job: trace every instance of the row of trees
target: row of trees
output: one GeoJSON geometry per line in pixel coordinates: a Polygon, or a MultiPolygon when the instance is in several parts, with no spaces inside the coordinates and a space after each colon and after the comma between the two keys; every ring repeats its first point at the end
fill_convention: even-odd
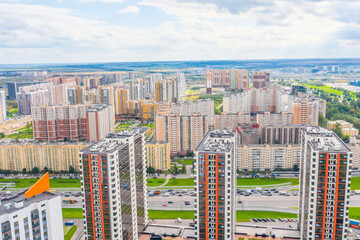
{"type": "MultiPolygon", "coordinates": [[[[185,163],[184,165],[183,163],[181,168],[178,168],[176,164],[175,164],[172,171],[168,171],[174,174],[185,174],[186,172],[186,168],[185,163]]],[[[157,170],[154,168],[150,166],[149,168],[148,166],[146,171],[148,174],[152,174],[157,173],[161,174],[164,172],[160,170],[157,170]]]]}
{"type": "MultiPolygon", "coordinates": [[[[54,171],[48,168],[49,167],[45,167],[43,168],[45,169],[41,170],[37,167],[35,167],[30,170],[23,168],[21,172],[23,174],[36,174],[45,173],[49,172],[51,174],[56,173],[60,173],[58,172],[54,171]]],[[[70,166],[68,171],[62,171],[61,173],[65,173],[74,174],[78,173],[73,166],[70,166]]],[[[13,172],[9,170],[3,170],[3,172],[2,173],[0,169],[0,173],[10,174],[13,173],[20,173],[18,172],[13,172]]]]}

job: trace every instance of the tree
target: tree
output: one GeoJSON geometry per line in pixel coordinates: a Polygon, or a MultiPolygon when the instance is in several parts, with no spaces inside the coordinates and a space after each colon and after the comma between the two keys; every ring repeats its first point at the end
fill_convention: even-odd
{"type": "Polygon", "coordinates": [[[182,168],[181,172],[184,173],[186,173],[186,168],[185,164],[182,164],[182,168]]]}
{"type": "Polygon", "coordinates": [[[68,142],[67,136],[66,138],[65,136],[63,141],[65,142],[68,142]]]}
{"type": "Polygon", "coordinates": [[[27,169],[25,168],[23,168],[22,173],[22,174],[26,174],[27,173],[27,169]]]}
{"type": "Polygon", "coordinates": [[[150,167],[147,168],[146,172],[149,174],[154,174],[155,173],[155,169],[154,168],[150,166],[150,167]]]}
{"type": "Polygon", "coordinates": [[[4,138],[5,136],[6,135],[2,132],[0,132],[0,138],[4,138]]]}
{"type": "Polygon", "coordinates": [[[38,167],[34,167],[31,172],[33,174],[39,174],[40,171],[38,167]]]}
{"type": "Polygon", "coordinates": [[[30,122],[27,122],[26,124],[26,128],[29,134],[30,131],[30,127],[31,128],[30,122]]]}
{"type": "Polygon", "coordinates": [[[342,139],[345,143],[349,143],[350,141],[350,136],[348,135],[344,135],[342,138],[342,139]]]}
{"type": "Polygon", "coordinates": [[[294,164],[293,169],[293,171],[298,172],[299,171],[299,167],[298,164],[294,164]]]}
{"type": "Polygon", "coordinates": [[[342,139],[343,137],[343,135],[340,123],[336,123],[334,128],[333,131],[338,137],[342,139]]]}
{"type": "Polygon", "coordinates": [[[177,174],[178,172],[177,165],[175,163],[173,170],[173,174],[177,174]]]}
{"type": "Polygon", "coordinates": [[[319,112],[319,117],[318,122],[319,126],[325,128],[327,127],[327,121],[324,116],[320,113],[319,112]]]}
{"type": "Polygon", "coordinates": [[[48,167],[44,167],[43,172],[45,173],[49,172],[49,171],[48,167]]]}
{"type": "Polygon", "coordinates": [[[73,166],[69,166],[69,172],[70,174],[74,174],[75,172],[75,170],[73,166]]]}

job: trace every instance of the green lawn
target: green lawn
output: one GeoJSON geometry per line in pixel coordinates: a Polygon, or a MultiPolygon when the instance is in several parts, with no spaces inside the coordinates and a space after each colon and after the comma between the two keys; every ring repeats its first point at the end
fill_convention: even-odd
{"type": "MultiPolygon", "coordinates": [[[[81,186],[80,179],[50,179],[50,187],[53,188],[80,188],[81,186]]],[[[32,186],[38,179],[33,178],[31,179],[0,179],[0,183],[14,182],[16,184],[15,187],[16,188],[27,188],[32,186]]]]}
{"type": "Polygon", "coordinates": [[[154,129],[154,124],[152,123],[150,124],[141,124],[136,127],[148,127],[152,129],[154,129]]]}
{"type": "Polygon", "coordinates": [[[360,207],[350,207],[349,210],[349,218],[351,219],[360,220],[360,207]]]}
{"type": "Polygon", "coordinates": [[[173,159],[173,161],[181,164],[189,165],[193,165],[194,159],[173,159]]]}
{"type": "Polygon", "coordinates": [[[73,225],[70,229],[64,236],[64,240],[71,240],[72,236],[73,236],[77,229],[77,226],[75,225],[73,225]]]}
{"type": "Polygon", "coordinates": [[[283,218],[297,218],[297,214],[287,213],[276,212],[258,211],[237,211],[236,216],[236,221],[239,222],[248,222],[253,218],[272,218],[276,219],[280,217],[283,218]]]}
{"type": "Polygon", "coordinates": [[[10,118],[18,115],[18,108],[14,108],[7,111],[7,117],[10,118]]]}
{"type": "Polygon", "coordinates": [[[83,210],[80,208],[62,208],[62,211],[63,219],[82,219],[83,217],[83,210]]]}
{"type": "Polygon", "coordinates": [[[17,133],[7,135],[6,138],[17,139],[17,138],[20,139],[24,139],[33,138],[33,131],[31,127],[28,131],[27,129],[25,130],[21,130],[17,133]]]}
{"type": "Polygon", "coordinates": [[[165,180],[166,179],[162,178],[157,179],[149,178],[147,180],[147,186],[150,187],[154,187],[162,185],[165,181],[165,180]]]}
{"type": "MultiPolygon", "coordinates": [[[[248,222],[253,218],[280,218],[278,217],[285,218],[297,218],[297,214],[286,213],[276,212],[251,211],[250,211],[237,211],[236,221],[240,222],[248,222]]],[[[175,219],[179,218],[184,219],[191,219],[195,218],[194,211],[179,211],[153,210],[149,210],[148,213],[149,219],[153,218],[156,219],[175,219]]]]}
{"type": "Polygon", "coordinates": [[[352,177],[351,180],[351,190],[360,190],[360,177],[352,177]]]}
{"type": "Polygon", "coordinates": [[[152,210],[148,210],[148,215],[149,219],[153,219],[151,218],[158,219],[175,219],[179,218],[186,219],[194,219],[195,215],[195,212],[193,211],[170,211],[152,210]]]}
{"type": "Polygon", "coordinates": [[[299,179],[297,178],[238,178],[237,181],[237,186],[253,186],[270,185],[286,183],[291,183],[291,185],[298,185],[299,183],[299,179]]]}
{"type": "Polygon", "coordinates": [[[173,178],[169,179],[169,182],[164,186],[194,186],[194,179],[192,178],[178,178],[172,179],[173,178]]]}
{"type": "Polygon", "coordinates": [[[340,96],[343,95],[343,91],[341,91],[337,89],[333,88],[329,86],[320,86],[310,85],[306,84],[306,86],[312,89],[316,89],[323,90],[323,91],[328,93],[333,94],[340,96]]]}

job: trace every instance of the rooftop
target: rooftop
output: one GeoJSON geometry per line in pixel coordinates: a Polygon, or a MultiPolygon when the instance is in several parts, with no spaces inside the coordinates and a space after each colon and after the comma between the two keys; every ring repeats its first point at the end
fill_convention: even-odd
{"type": "Polygon", "coordinates": [[[49,200],[60,196],[56,194],[49,192],[45,192],[41,193],[29,198],[25,198],[25,191],[23,191],[19,193],[18,194],[7,197],[0,199],[1,202],[0,207],[0,215],[7,214],[18,211],[20,209],[30,206],[31,204],[40,202],[45,200],[49,200]]]}
{"type": "Polygon", "coordinates": [[[230,152],[233,147],[235,142],[234,138],[235,134],[232,130],[215,130],[213,131],[209,131],[204,138],[200,143],[197,148],[196,151],[201,152],[230,152]]]}
{"type": "Polygon", "coordinates": [[[310,143],[313,148],[318,151],[342,152],[351,152],[351,151],[347,146],[334,132],[318,127],[310,127],[306,129],[306,134],[312,137],[310,143]]]}

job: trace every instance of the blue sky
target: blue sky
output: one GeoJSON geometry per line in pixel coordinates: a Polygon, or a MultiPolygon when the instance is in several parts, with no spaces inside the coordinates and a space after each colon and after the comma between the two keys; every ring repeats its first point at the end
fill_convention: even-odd
{"type": "Polygon", "coordinates": [[[321,57],[360,57],[360,1],[352,0],[205,0],[45,0],[41,1],[25,0],[0,0],[0,64],[24,63],[93,62],[132,61],[244,59],[306,58],[321,57]]]}

